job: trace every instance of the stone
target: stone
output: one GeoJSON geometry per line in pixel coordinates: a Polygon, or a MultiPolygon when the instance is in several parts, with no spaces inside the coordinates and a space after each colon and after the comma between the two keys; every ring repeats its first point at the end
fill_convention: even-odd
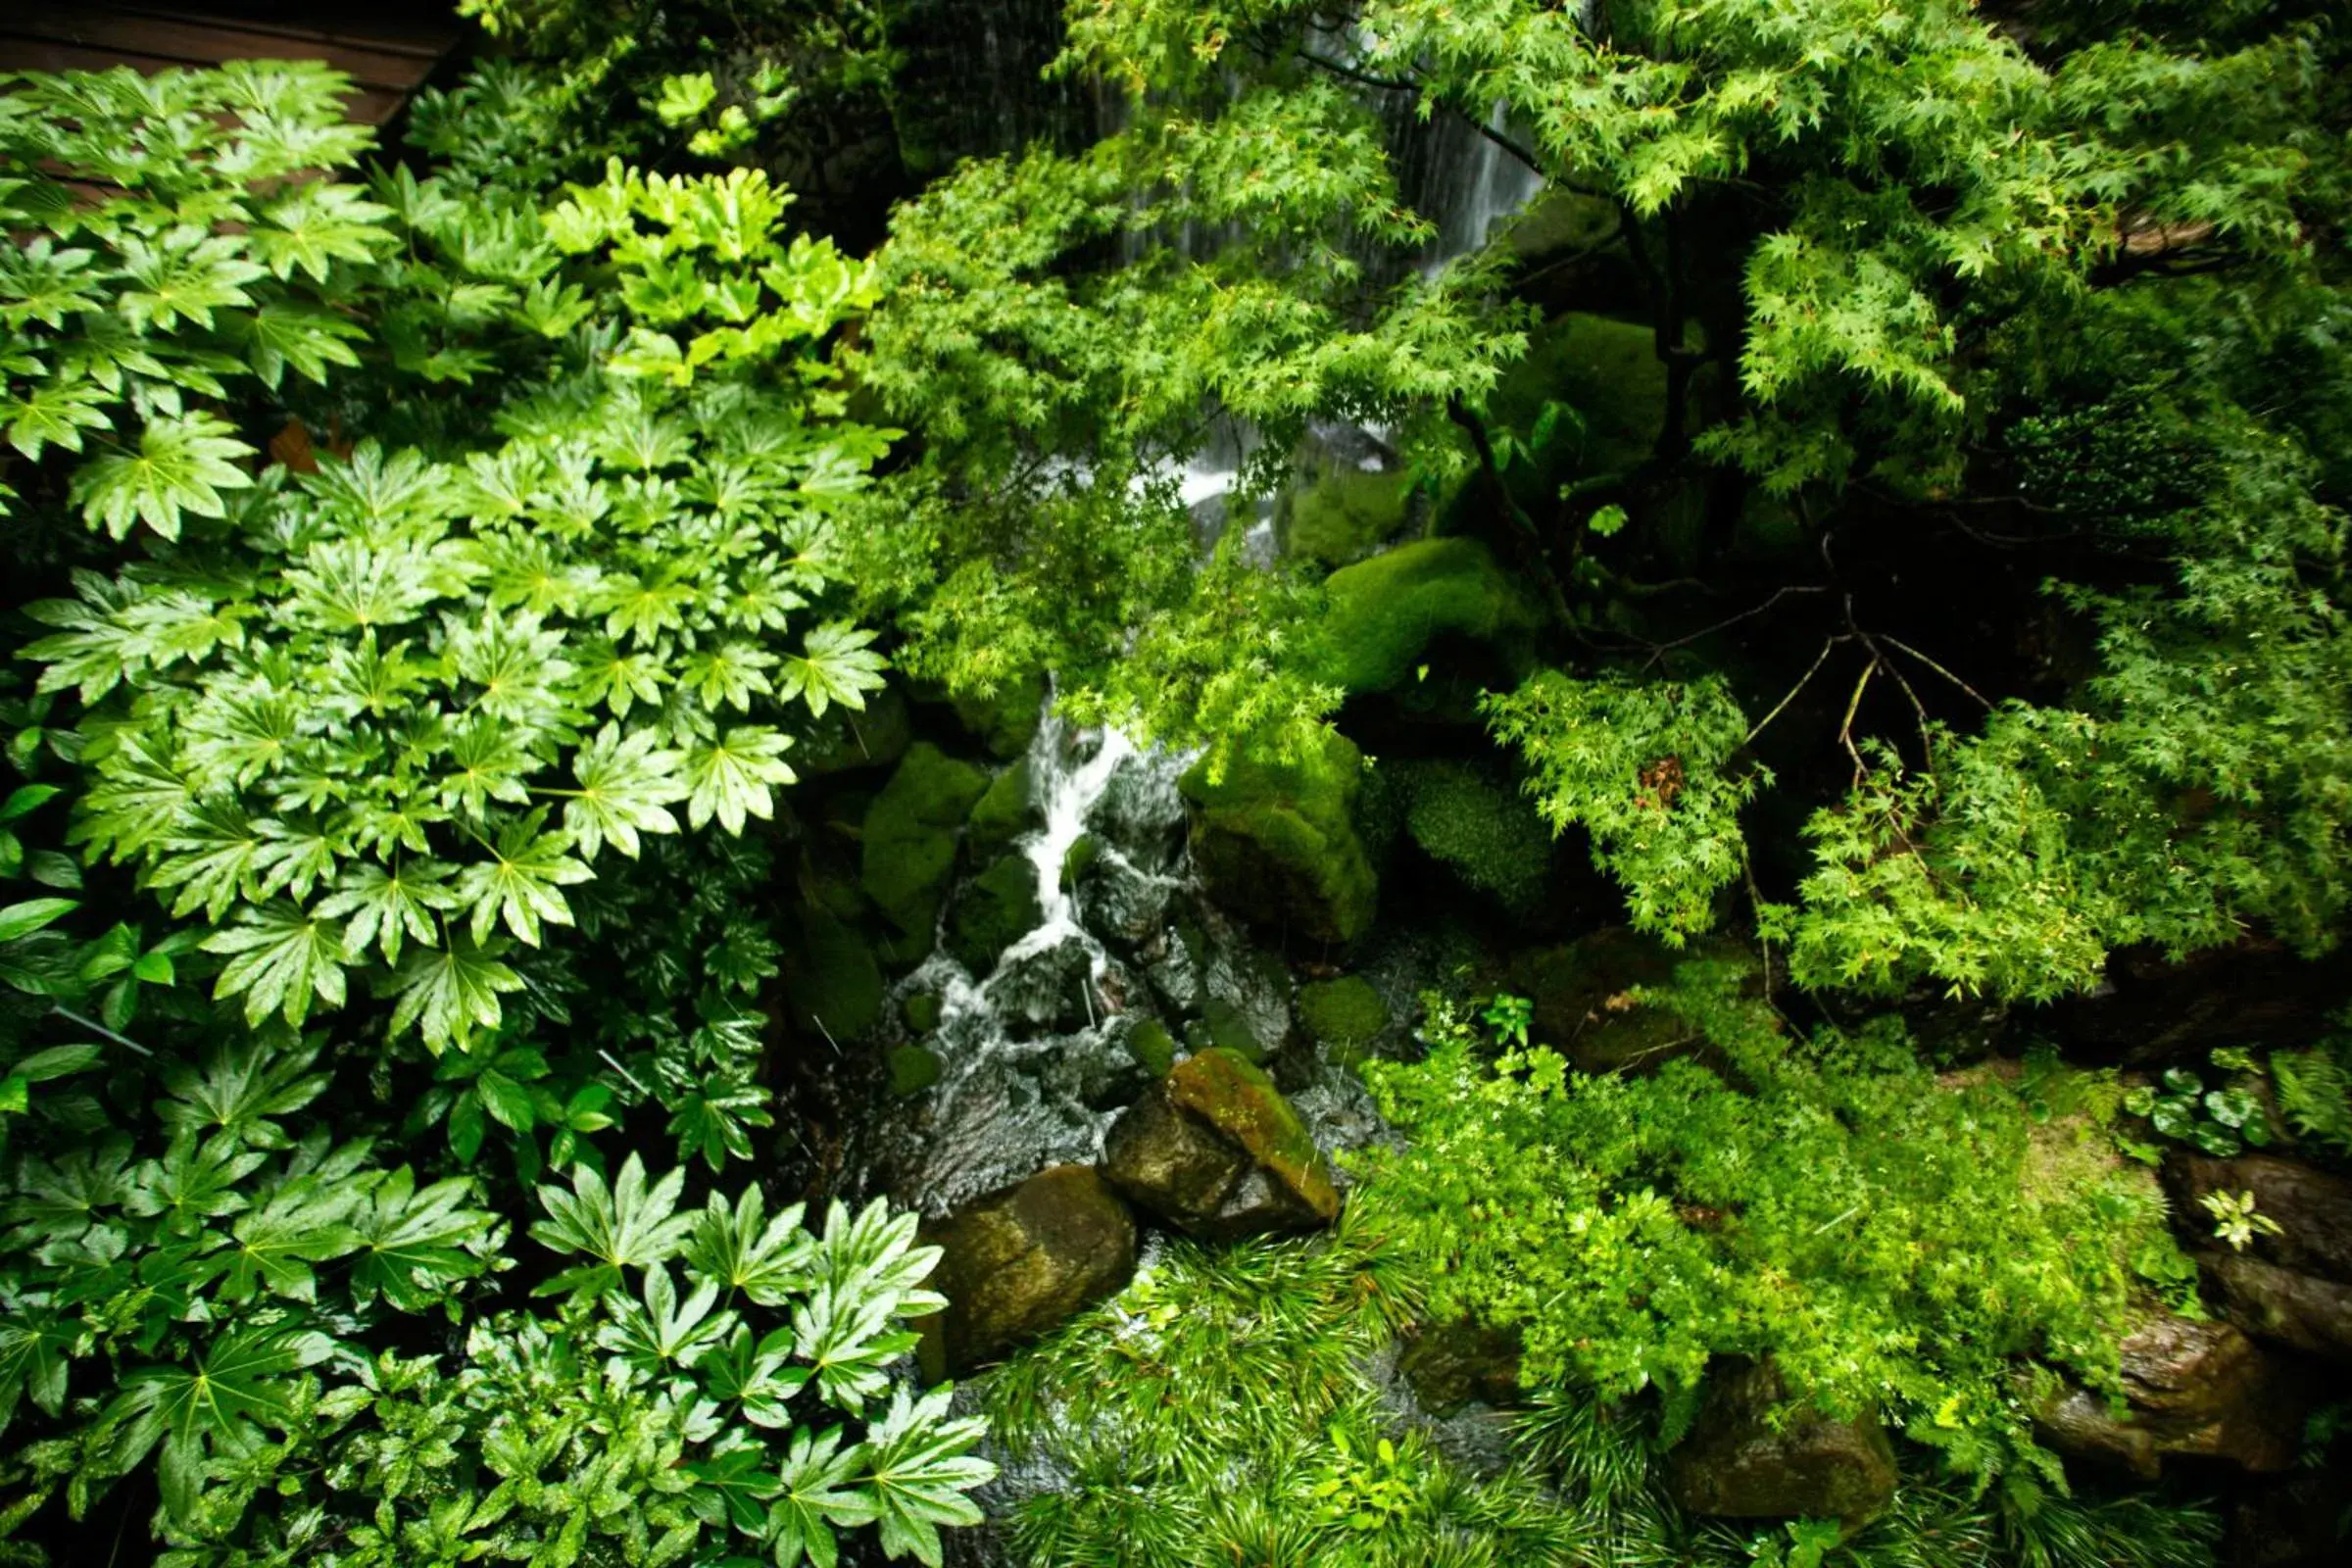
{"type": "Polygon", "coordinates": [[[2173,1455],[2226,1461],[2257,1474],[2282,1471],[2296,1463],[2310,1393],[2289,1364],[2258,1346],[2231,1323],[2196,1321],[2169,1314],[2153,1318],[2120,1344],[2126,1411],[2119,1417],[2101,1397],[2080,1389],[2066,1391],[2034,1412],[2045,1442],[2061,1453],[2122,1468],[2145,1481],[2157,1478],[2163,1458],[2173,1455]]]}
{"type": "Polygon", "coordinates": [[[1489,400],[1492,422],[1532,435],[1547,401],[1577,409],[1582,418],[1556,421],[1551,440],[1534,455],[1529,494],[1549,494],[1557,484],[1628,471],[1652,456],[1667,414],[1668,368],[1658,359],[1651,325],[1580,312],[1562,313],[1531,335],[1528,352],[1505,375],[1489,400]]]}
{"type": "Polygon", "coordinates": [[[943,1065],[939,1056],[928,1049],[912,1045],[894,1048],[886,1054],[886,1063],[890,1076],[892,1093],[900,1099],[911,1099],[928,1089],[938,1081],[943,1065]]]}
{"type": "Polygon", "coordinates": [[[1164,1025],[1156,1020],[1148,1018],[1137,1021],[1125,1036],[1126,1048],[1137,1063],[1155,1078],[1163,1076],[1173,1067],[1176,1057],[1176,1042],[1164,1025]]]}
{"type": "Polygon", "coordinates": [[[1335,1060],[1349,1061],[1363,1054],[1390,1027],[1392,1020],[1388,1005],[1370,982],[1353,974],[1303,985],[1298,993],[1297,1011],[1307,1035],[1335,1060]]]}
{"type": "Polygon", "coordinates": [[[944,1014],[945,1000],[939,993],[919,992],[906,997],[901,1004],[902,1016],[907,1027],[918,1034],[928,1033],[938,1027],[944,1014]]]}
{"type": "Polygon", "coordinates": [[[862,828],[860,886],[873,903],[906,936],[928,943],[956,864],[958,830],[989,784],[987,776],[977,765],[950,757],[928,742],[913,745],[866,812],[862,828]]]}
{"type": "Polygon", "coordinates": [[[2165,1180],[2180,1216],[2202,1227],[2205,1212],[2200,1200],[2213,1192],[2253,1193],[2256,1212],[2272,1219],[2280,1227],[2278,1235],[2258,1234],[2250,1254],[2284,1269],[2352,1285],[2352,1180],[2328,1173],[2300,1161],[2271,1154],[2250,1154],[2230,1159],[2218,1159],[2180,1151],[2165,1162],[2165,1180]]]}
{"type": "Polygon", "coordinates": [[[1319,462],[1282,496],[1274,519],[1276,542],[1285,555],[1330,567],[1342,567],[1356,563],[1403,530],[1413,508],[1410,476],[1394,471],[1361,469],[1353,465],[1319,462]]]}
{"type": "Polygon", "coordinates": [[[1710,1374],[1701,1410],[1688,1438],[1669,1454],[1669,1487],[1677,1502],[1693,1513],[1740,1518],[1837,1518],[1852,1526],[1876,1516],[1891,1501],[1897,1479],[1891,1446],[1881,1423],[1869,1414],[1841,1421],[1810,1407],[1788,1411],[1776,1428],[1773,1412],[1787,1400],[1783,1382],[1769,1361],[1723,1363],[1710,1374]]]}
{"type": "Polygon", "coordinates": [[[1201,1023],[1201,1049],[1220,1048],[1253,1064],[1262,1065],[1271,1053],[1252,1027],[1247,1014],[1239,1004],[1225,998],[1213,996],[1205,1002],[1201,1023]]]}
{"type": "Polygon", "coordinates": [[[2215,1047],[2303,1045],[2321,1035],[2343,999],[2333,965],[2309,962],[2282,941],[2250,937],[2173,961],[2149,947],[2120,950],[2109,956],[2102,983],[2090,993],[2059,1000],[2041,1012],[2041,1022],[2058,1035],[2069,1055],[2125,1066],[2186,1060],[2203,1067],[2203,1055],[2215,1047]]]}
{"type": "Polygon", "coordinates": [[[1335,730],[1326,734],[1321,750],[1289,764],[1236,758],[1221,777],[1211,778],[1205,758],[1183,776],[1180,787],[1196,808],[1191,835],[1195,862],[1209,898],[1244,919],[1313,942],[1349,942],[1369,928],[1377,900],[1377,877],[1352,822],[1351,810],[1361,784],[1361,754],[1335,730]]]}
{"type": "Polygon", "coordinates": [[[838,1043],[861,1037],[879,1022],[884,999],[884,979],[873,950],[856,929],[821,907],[808,906],[798,911],[799,940],[787,944],[782,955],[783,984],[794,1023],[803,1028],[814,1028],[838,1043]]]}
{"type": "Polygon", "coordinates": [[[1202,1240],[1217,1241],[1317,1228],[1337,1218],[1341,1201],[1327,1165],[1298,1115],[1260,1069],[1227,1051],[1213,1047],[1179,1063],[1122,1114],[1105,1138],[1103,1167],[1106,1177],[1140,1205],[1202,1240]]]}
{"type": "Polygon", "coordinates": [[[2250,1255],[2217,1251],[2197,1254],[2210,1298],[2218,1302],[2229,1321],[2248,1334],[2341,1365],[2352,1366],[2352,1285],[2282,1268],[2250,1255]]]}
{"type": "Polygon", "coordinates": [[[1534,664],[1531,638],[1543,621],[1542,612],[1483,543],[1470,538],[1449,537],[1410,542],[1336,571],[1325,582],[1328,609],[1322,623],[1328,662],[1323,678],[1351,694],[1389,692],[1412,684],[1425,653],[1443,635],[1486,645],[1509,673],[1522,674],[1534,664]]]}
{"type": "Polygon", "coordinates": [[[1512,957],[1509,973],[1512,988],[1534,1002],[1533,1036],[1564,1054],[1582,1070],[1598,1073],[1653,1063],[1697,1044],[1688,1023],[1663,1008],[1636,1004],[1628,993],[1632,988],[1669,983],[1682,956],[1652,939],[1622,927],[1592,932],[1570,944],[1525,952],[1512,957]]]}
{"type": "Polygon", "coordinates": [[[1182,1112],[1156,1084],[1122,1114],[1106,1133],[1101,1166],[1106,1179],[1135,1204],[1196,1235],[1213,1230],[1218,1215],[1250,1163],[1248,1153],[1236,1143],[1182,1112]]]}
{"type": "Polygon", "coordinates": [[[1074,938],[1013,958],[1002,959],[988,983],[988,995],[1009,1030],[1022,1037],[1075,1032],[1097,1021],[1100,1015],[1088,995],[1094,982],[1092,954],[1074,938]]]}
{"type": "Polygon", "coordinates": [[[959,893],[948,918],[947,946],[950,953],[974,976],[985,976],[994,968],[1000,956],[1042,922],[1043,910],[1038,892],[1036,867],[1025,856],[1010,854],[1001,857],[959,893]]]}
{"type": "Polygon", "coordinates": [[[950,1218],[924,1225],[919,1240],[942,1249],[941,1260],[926,1286],[948,1297],[948,1307],[919,1321],[918,1362],[926,1382],[963,1374],[1056,1327],[1084,1308],[1123,1289],[1136,1267],[1137,1234],[1131,1211],[1092,1166],[1064,1163],[1040,1172],[1019,1184],[986,1195],[950,1218]]]}
{"type": "Polygon", "coordinates": [[[976,859],[990,858],[1007,850],[1020,835],[1042,825],[1043,817],[1035,802],[1030,761],[1025,756],[998,774],[974,806],[967,821],[965,840],[969,854],[976,859]]]}
{"type": "Polygon", "coordinates": [[[1520,1384],[1522,1345],[1518,1331],[1464,1319],[1419,1327],[1403,1342],[1396,1367],[1427,1413],[1443,1419],[1473,1400],[1502,1409],[1520,1403],[1523,1396],[1520,1384]]]}

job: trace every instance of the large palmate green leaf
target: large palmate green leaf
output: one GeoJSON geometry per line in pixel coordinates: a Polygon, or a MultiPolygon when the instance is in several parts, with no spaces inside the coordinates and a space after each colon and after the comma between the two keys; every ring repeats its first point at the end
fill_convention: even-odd
{"type": "Polygon", "coordinates": [[[160,1477],[165,1507],[176,1516],[192,1516],[210,1457],[245,1451],[265,1429],[282,1430],[294,1411],[297,1393],[291,1376],[325,1360],[335,1350],[332,1339],[317,1330],[278,1325],[247,1327],[220,1335],[191,1366],[153,1366],[128,1373],[101,1419],[119,1442],[116,1462],[128,1468],[161,1445],[160,1477]]]}
{"type": "Polygon", "coordinates": [[[122,539],[140,522],[168,539],[178,537],[184,516],[219,518],[226,512],[223,492],[242,488],[253,482],[239,463],[256,452],[225,421],[213,415],[200,413],[158,418],[140,433],[135,453],[96,457],[74,474],[74,497],[92,525],[103,525],[114,538],[122,539]]]}
{"type": "Polygon", "coordinates": [[[539,1286],[534,1294],[602,1293],[619,1285],[623,1268],[649,1269],[677,1252],[696,1222],[695,1215],[675,1213],[684,1179],[683,1170],[672,1170],[650,1183],[642,1160],[632,1153],[610,1187],[600,1173],[585,1167],[573,1173],[570,1190],[546,1185],[536,1190],[547,1218],[531,1226],[531,1237],[559,1252],[581,1252],[595,1261],[569,1268],[539,1286]]]}

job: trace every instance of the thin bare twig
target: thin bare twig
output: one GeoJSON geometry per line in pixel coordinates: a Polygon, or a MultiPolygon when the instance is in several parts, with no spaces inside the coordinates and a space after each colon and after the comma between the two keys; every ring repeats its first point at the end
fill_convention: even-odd
{"type": "Polygon", "coordinates": [[[1752,744],[1765,728],[1785,710],[1821,668],[1837,646],[1848,639],[1841,634],[1827,639],[1815,660],[1798,681],[1747,734],[1741,745],[1752,744]]]}
{"type": "Polygon", "coordinates": [[[1889,646],[1913,658],[1953,684],[1989,711],[1994,705],[1972,686],[1940,663],[1889,635],[1880,634],[1882,639],[1889,646]]]}
{"type": "Polygon", "coordinates": [[[1865,664],[1849,699],[1838,733],[1838,741],[1854,763],[1852,786],[1857,788],[1868,775],[1869,770],[1853,739],[1852,729],[1860,703],[1872,676],[1878,669],[1881,660],[1875,652],[1865,664]]]}
{"type": "Polygon", "coordinates": [[[1829,584],[1787,585],[1777,590],[1764,601],[1745,611],[1681,638],[1654,645],[1650,664],[1666,651],[1685,646],[1767,612],[1783,598],[1792,594],[1822,593],[1830,591],[1829,584]]]}

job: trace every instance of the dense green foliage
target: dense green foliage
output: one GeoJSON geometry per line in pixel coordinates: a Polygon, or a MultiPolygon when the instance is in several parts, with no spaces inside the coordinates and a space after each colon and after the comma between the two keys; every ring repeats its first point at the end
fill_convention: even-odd
{"type": "Polygon", "coordinates": [[[1403,1151],[1367,1151],[1358,1205],[1428,1268],[1433,1307],[1520,1330],[1531,1381],[1572,1380],[1616,1398],[1655,1388],[1686,1416],[1712,1358],[1770,1355],[1798,1398],[1840,1413],[1881,1406],[1912,1439],[1943,1449],[1955,1469],[1982,1474],[2047,1459],[2031,1437],[2034,1379],[2019,1382],[2020,1364],[2061,1370],[2098,1390],[2116,1388],[2115,1347],[2150,1287],[2178,1295],[2194,1276],[2168,1237],[2154,1180],[2117,1162],[2106,1128],[2119,1109],[2115,1086],[2043,1062],[2012,1081],[1980,1071],[1940,1083],[1892,1022],[1794,1039],[1766,1005],[1738,998],[1739,971],[1695,962],[1659,998],[1722,1065],[1678,1055],[1644,1078],[1584,1074],[1525,1036],[1490,1061],[1468,1021],[1438,1011],[1426,1061],[1366,1065],[1384,1109],[1413,1140],[1403,1151]]]}

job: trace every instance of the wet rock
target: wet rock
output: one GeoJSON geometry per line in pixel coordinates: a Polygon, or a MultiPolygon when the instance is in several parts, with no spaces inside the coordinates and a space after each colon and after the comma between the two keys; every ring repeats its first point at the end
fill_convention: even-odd
{"type": "Polygon", "coordinates": [[[2352,1367],[2352,1285],[2281,1268],[2252,1256],[2226,1252],[2208,1252],[2197,1255],[2211,1300],[2217,1301],[2229,1321],[2249,1335],[2352,1367]]]}
{"type": "Polygon", "coordinates": [[[1025,756],[998,774],[974,806],[967,821],[965,840],[970,854],[976,859],[991,858],[1008,849],[1017,837],[1042,825],[1043,817],[1035,800],[1030,761],[1025,756]]]}
{"type": "Polygon", "coordinates": [[[973,764],[951,758],[926,742],[913,745],[866,813],[862,829],[860,886],[905,936],[927,946],[954,869],[957,848],[957,831],[988,785],[987,776],[973,764]]]}
{"type": "Polygon", "coordinates": [[[938,1081],[942,1070],[941,1058],[934,1053],[919,1046],[903,1046],[888,1052],[886,1059],[893,1094],[902,1099],[910,1099],[922,1093],[938,1081]]]}
{"type": "Polygon", "coordinates": [[[1370,925],[1377,897],[1377,879],[1351,820],[1352,806],[1360,786],[1361,757],[1353,745],[1333,731],[1319,752],[1292,765],[1235,760],[1221,778],[1211,780],[1205,759],[1183,776],[1180,787],[1197,808],[1191,836],[1195,862],[1210,899],[1254,924],[1314,941],[1350,942],[1370,925]]]}
{"type": "Polygon", "coordinates": [[[2344,1528],[2346,1498],[2352,1497],[2352,1476],[2340,1462],[2329,1471],[2308,1472],[2264,1483],[2242,1494],[2230,1514],[2226,1555],[2230,1568],[2340,1568],[2349,1552],[2344,1528]]]}
{"type": "Polygon", "coordinates": [[[938,1027],[944,1014],[945,999],[936,992],[919,992],[907,996],[901,1003],[902,1017],[909,1029],[919,1034],[927,1033],[938,1027]]]}
{"type": "Polygon", "coordinates": [[[2257,1235],[2251,1255],[2285,1269],[2352,1285],[2352,1180],[2323,1172],[2299,1161],[2270,1154],[2252,1154],[2227,1160],[2180,1152],[2167,1160],[2164,1175],[2178,1212],[2186,1223],[2203,1225],[2202,1199],[2213,1192],[2253,1193],[2257,1212],[2278,1222],[2278,1235],[2257,1235]]]}
{"type": "Polygon", "coordinates": [[[987,993],[1008,1029],[1025,1036],[1066,1033],[1087,1027],[1099,1017],[1090,998],[1094,957],[1082,943],[1072,940],[1001,961],[988,983],[987,993]]]}
{"type": "Polygon", "coordinates": [[[1890,1443],[1877,1419],[1867,1415],[1840,1422],[1809,1407],[1790,1411],[1776,1429],[1772,1415],[1787,1397],[1781,1379],[1769,1362],[1728,1364],[1710,1374],[1703,1407],[1690,1435],[1669,1456],[1669,1485],[1677,1501],[1691,1512],[1718,1516],[1837,1518],[1852,1525],[1877,1515],[1890,1501],[1897,1480],[1890,1443]]]}
{"type": "Polygon", "coordinates": [[[2131,1066],[2187,1059],[2220,1046],[2304,1044],[2325,1029],[2328,1012],[2344,1000],[2345,977],[2340,964],[2303,960],[2282,943],[2250,937],[2228,947],[2206,950],[2175,963],[2152,950],[2126,950],[2110,956],[2104,981],[2093,993],[2052,1004],[2044,1017],[2073,1054],[2131,1066]]]}
{"type": "Polygon", "coordinates": [[[1097,856],[1076,885],[1077,904],[1089,928],[1142,956],[1143,946],[1162,931],[1180,883],[1171,875],[1147,871],[1114,847],[1097,856]]]}
{"type": "Polygon", "coordinates": [[[1009,853],[995,861],[959,893],[949,914],[947,944],[950,953],[973,975],[988,975],[1002,954],[1043,921],[1035,865],[1024,856],[1009,853]]]}
{"type": "Polygon", "coordinates": [[[1156,1085],[1116,1120],[1105,1137],[1102,1165],[1105,1179],[1139,1206],[1196,1235],[1214,1230],[1217,1218],[1250,1161],[1248,1153],[1237,1144],[1179,1109],[1156,1085]]]}
{"type": "Polygon", "coordinates": [[[1672,979],[1676,964],[1686,956],[1627,928],[1606,928],[1568,944],[1522,953],[1510,961],[1512,988],[1534,1001],[1534,1037],[1565,1054],[1579,1068],[1595,1073],[1651,1064],[1697,1044],[1688,1023],[1663,1008],[1637,1004],[1628,993],[1635,987],[1663,985],[1672,979]]]}
{"type": "Polygon", "coordinates": [[[1228,1051],[1212,1048],[1179,1063],[1114,1123],[1104,1145],[1104,1174],[1136,1201],[1196,1236],[1215,1240],[1316,1228],[1337,1218],[1341,1201],[1329,1170],[1301,1117],[1260,1069],[1228,1051]]]}
{"type": "Polygon", "coordinates": [[[1522,1345],[1516,1330],[1487,1326],[1468,1319],[1421,1327],[1408,1338],[1400,1353],[1396,1368],[1411,1386],[1420,1404],[1433,1415],[1446,1416],[1473,1400],[1500,1408],[1522,1402],[1520,1376],[1522,1345]]]}
{"type": "Polygon", "coordinates": [[[1064,1163],[978,1200],[957,1214],[925,1227],[921,1239],[942,1249],[941,1261],[927,1285],[949,1298],[948,1308],[921,1321],[918,1359],[926,1381],[961,1374],[1057,1326],[1085,1307],[1122,1288],[1134,1271],[1137,1238],[1134,1221],[1125,1204],[1091,1166],[1064,1163]]]}
{"type": "Polygon", "coordinates": [[[1334,572],[1326,581],[1325,644],[1331,651],[1325,679],[1352,694],[1389,692],[1411,683],[1425,652],[1441,636],[1455,636],[1490,646],[1507,668],[1522,670],[1534,662],[1529,640],[1542,622],[1542,612],[1482,542],[1459,536],[1413,541],[1334,572]]]}
{"type": "Polygon", "coordinates": [[[1153,1019],[1143,1019],[1134,1024],[1125,1037],[1126,1048],[1137,1064],[1154,1078],[1163,1076],[1173,1067],[1176,1057],[1176,1043],[1164,1025],[1153,1019]]]}
{"type": "Polygon", "coordinates": [[[1349,975],[1307,984],[1298,990],[1297,1011],[1307,1035],[1336,1061],[1348,1062],[1360,1057],[1390,1027],[1392,1020],[1387,1004],[1377,990],[1360,976],[1349,975]]]}
{"type": "Polygon", "coordinates": [[[2121,1344],[2123,1382],[2128,1409],[2118,1417],[2097,1395],[2071,1389],[2034,1412],[2045,1442],[2059,1452],[2126,1469],[2142,1480],[2155,1480],[2164,1456],[2179,1455],[2229,1461],[2255,1473],[2280,1471],[2294,1464],[2310,1400],[2290,1364],[2264,1349],[2233,1325],[2166,1315],[2150,1321],[2121,1344]]]}

